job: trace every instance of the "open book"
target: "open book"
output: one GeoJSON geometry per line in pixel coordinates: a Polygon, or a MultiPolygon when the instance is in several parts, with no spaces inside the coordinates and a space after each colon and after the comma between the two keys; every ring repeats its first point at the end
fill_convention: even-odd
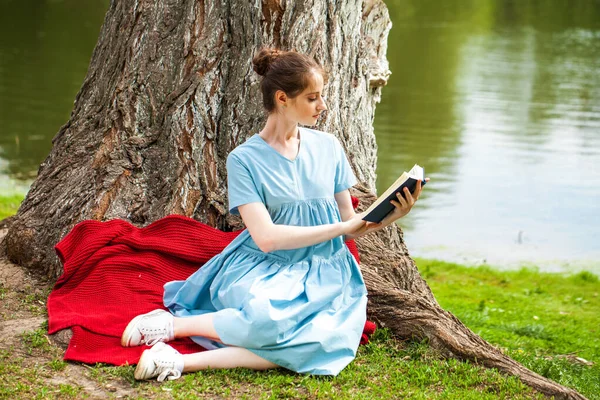
{"type": "Polygon", "coordinates": [[[400,192],[404,197],[404,187],[408,187],[411,193],[414,193],[418,180],[422,180],[421,184],[425,185],[425,172],[423,168],[416,164],[415,164],[409,172],[403,172],[401,176],[381,195],[377,199],[366,211],[366,214],[363,220],[378,223],[382,221],[389,213],[393,211],[395,207],[390,201],[393,200],[397,200],[396,193],[400,192]]]}

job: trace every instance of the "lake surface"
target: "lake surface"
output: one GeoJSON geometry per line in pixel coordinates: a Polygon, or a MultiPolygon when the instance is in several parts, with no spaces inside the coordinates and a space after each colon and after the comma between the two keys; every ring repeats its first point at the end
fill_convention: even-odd
{"type": "MultiPolygon", "coordinates": [[[[393,23],[388,42],[388,57],[392,74],[376,112],[375,129],[379,146],[378,189],[382,192],[397,176],[417,163],[424,166],[431,180],[413,211],[401,223],[411,255],[475,264],[484,262],[508,268],[527,264],[551,271],[587,269],[600,274],[600,5],[597,1],[421,0],[387,1],[393,23]]],[[[50,149],[52,138],[67,120],[76,94],[82,82],[109,2],[105,1],[3,1],[0,5],[0,193],[25,192],[50,149]]]]}
{"type": "Polygon", "coordinates": [[[401,224],[405,229],[405,238],[412,255],[473,263],[487,262],[509,267],[535,263],[544,270],[567,270],[584,268],[600,272],[600,3],[592,1],[443,1],[416,1],[388,2],[394,25],[390,34],[388,53],[392,75],[376,114],[375,128],[379,145],[378,188],[382,191],[404,170],[416,163],[424,166],[431,180],[417,206],[401,224]]]}

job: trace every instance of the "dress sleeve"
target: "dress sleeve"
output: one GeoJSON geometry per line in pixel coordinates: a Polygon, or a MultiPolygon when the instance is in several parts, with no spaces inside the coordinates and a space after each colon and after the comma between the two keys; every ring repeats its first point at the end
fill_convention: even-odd
{"type": "Polygon", "coordinates": [[[357,183],[357,181],[350,165],[348,161],[343,148],[340,143],[338,139],[334,137],[334,145],[336,156],[336,162],[335,185],[334,193],[338,193],[351,187],[357,183]]]}
{"type": "Polygon", "coordinates": [[[226,165],[227,169],[228,192],[229,208],[230,214],[239,215],[238,206],[255,202],[263,202],[251,173],[248,169],[239,159],[235,154],[229,154],[226,165]]]}

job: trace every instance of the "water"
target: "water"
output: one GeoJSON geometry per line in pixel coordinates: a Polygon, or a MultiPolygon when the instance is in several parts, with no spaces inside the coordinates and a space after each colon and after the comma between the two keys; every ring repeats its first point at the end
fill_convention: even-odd
{"type": "Polygon", "coordinates": [[[49,153],[52,138],[67,121],[73,106],[74,99],[83,81],[108,5],[108,1],[88,0],[82,2],[74,0],[53,0],[49,1],[25,0],[0,0],[0,193],[25,193],[37,173],[38,166],[49,153]]]}
{"type": "Polygon", "coordinates": [[[388,3],[394,24],[390,37],[389,56],[393,73],[377,113],[375,128],[379,145],[378,189],[383,190],[403,171],[416,162],[424,166],[431,180],[417,206],[401,224],[411,255],[471,263],[485,262],[508,267],[534,264],[545,270],[570,270],[582,268],[600,271],[600,42],[600,2],[534,1],[449,1],[438,11],[439,1],[399,1],[388,3]]]}
{"type": "MultiPolygon", "coordinates": [[[[418,163],[424,166],[431,179],[413,212],[401,221],[411,255],[477,264],[484,261],[507,268],[533,263],[543,270],[574,270],[583,268],[600,273],[600,105],[600,2],[591,1],[427,0],[398,0],[387,2],[394,25],[389,37],[388,54],[392,75],[376,113],[375,130],[379,144],[378,189],[382,192],[400,173],[418,163]]],[[[109,1],[4,1],[0,3],[0,193],[25,192],[51,146],[52,138],[69,117],[75,95],[81,85],[109,1]]]]}

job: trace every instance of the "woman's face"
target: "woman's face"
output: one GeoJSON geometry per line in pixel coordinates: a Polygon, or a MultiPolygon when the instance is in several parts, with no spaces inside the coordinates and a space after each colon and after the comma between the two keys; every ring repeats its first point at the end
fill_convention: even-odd
{"type": "Polygon", "coordinates": [[[312,126],[316,124],[321,113],[327,109],[324,99],[322,95],[324,85],[323,78],[320,73],[314,71],[309,79],[309,84],[305,90],[293,99],[290,99],[290,106],[286,108],[289,118],[294,120],[303,125],[312,126]]]}

